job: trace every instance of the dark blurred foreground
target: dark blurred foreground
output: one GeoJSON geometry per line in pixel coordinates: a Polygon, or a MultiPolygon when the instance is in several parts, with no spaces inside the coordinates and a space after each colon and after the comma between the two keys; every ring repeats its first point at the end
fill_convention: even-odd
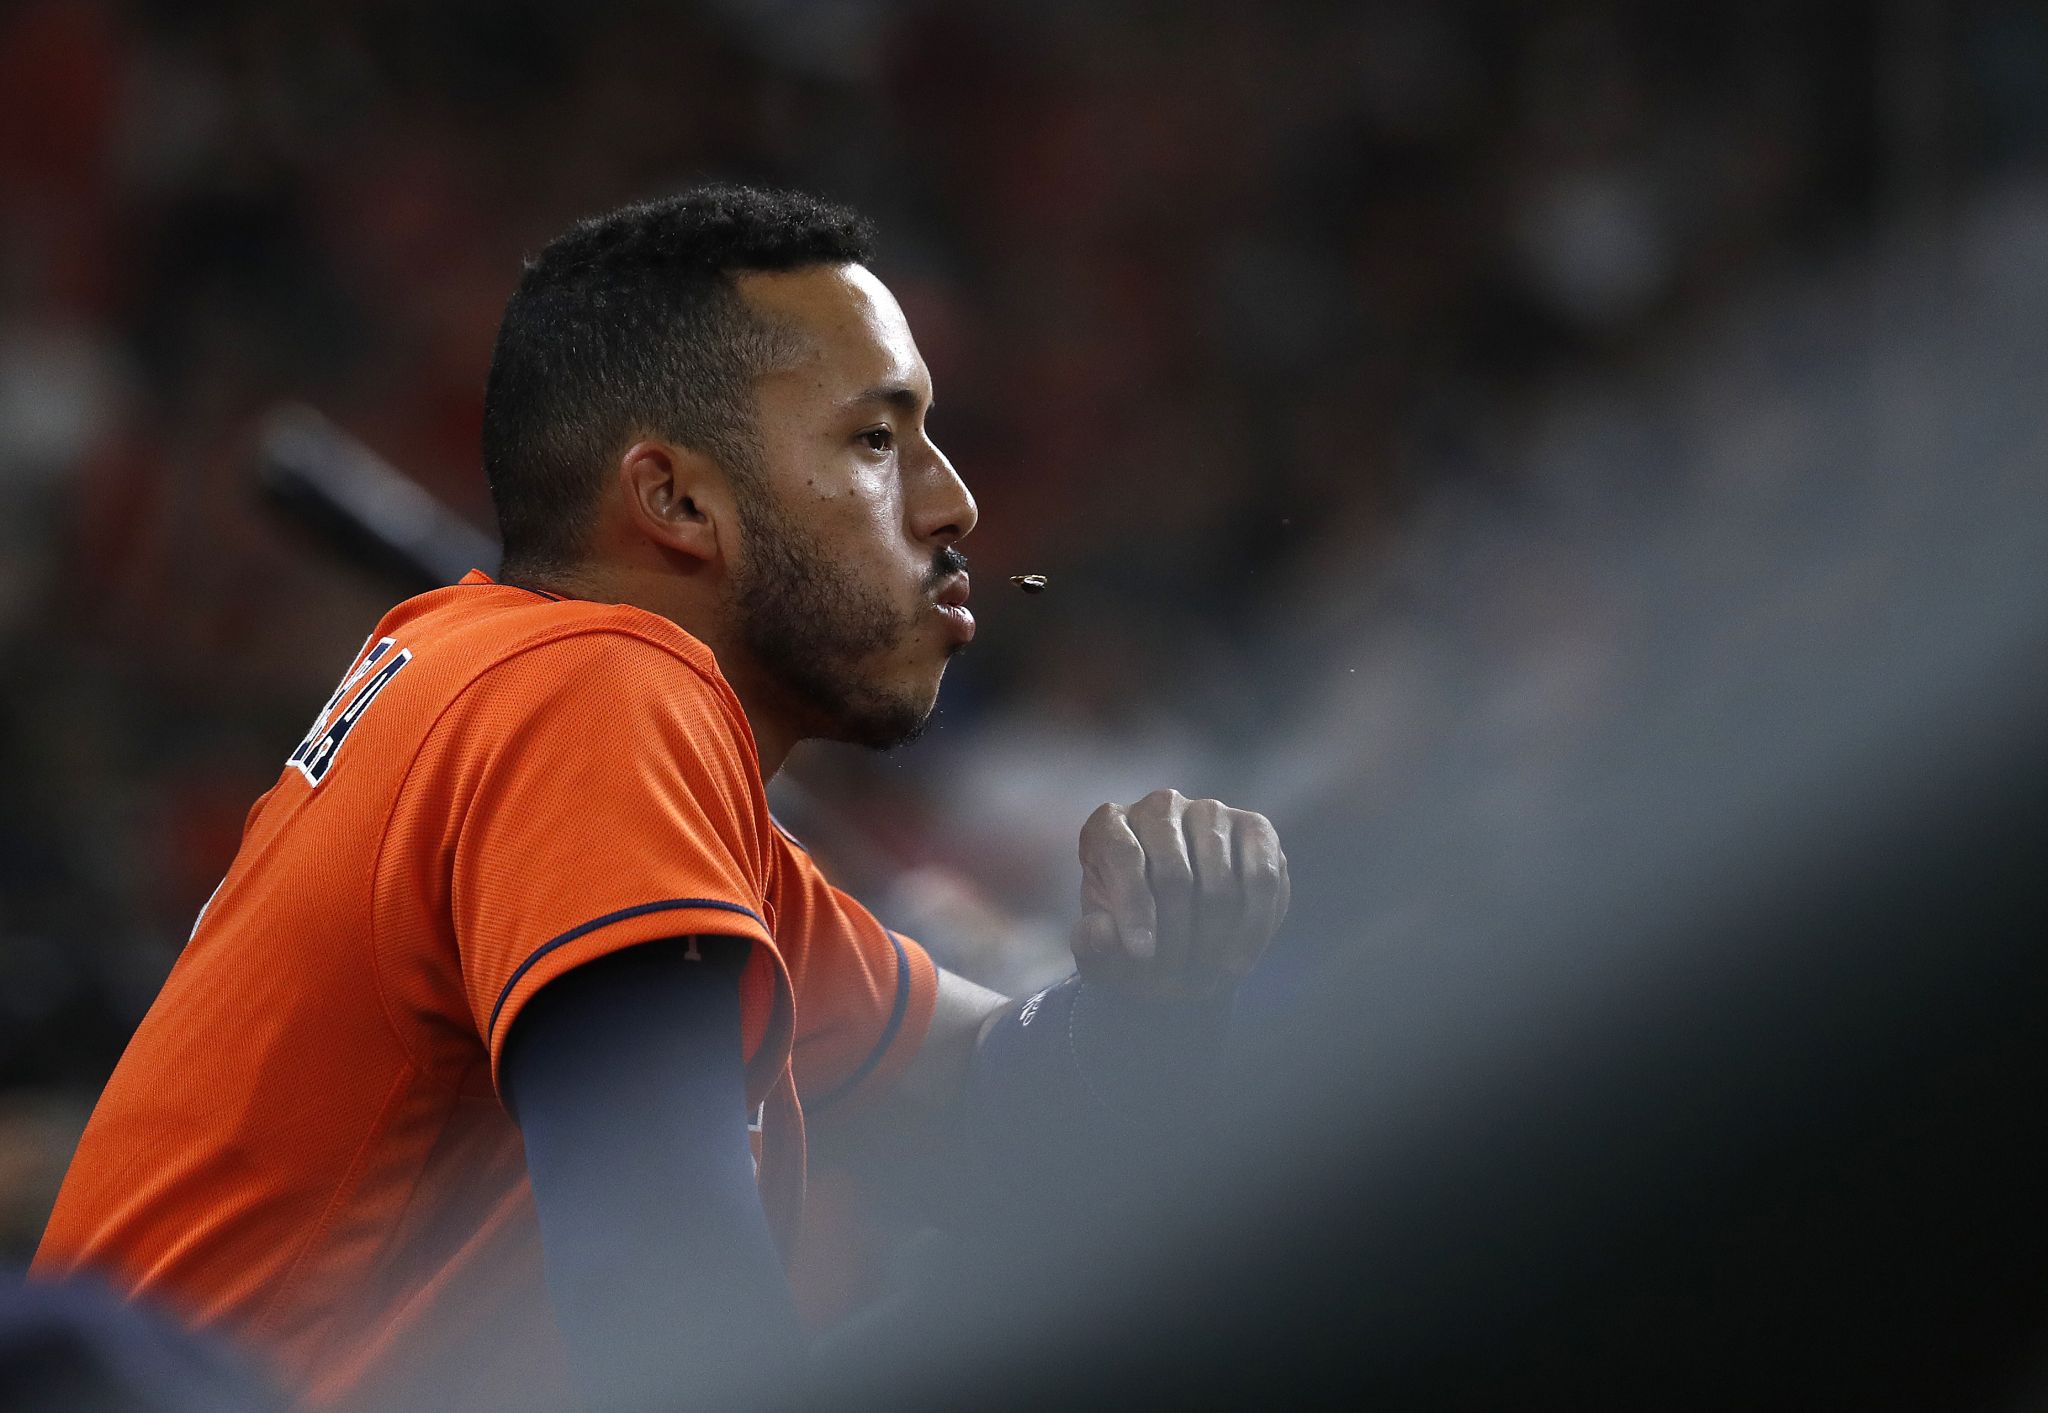
{"type": "Polygon", "coordinates": [[[1750,760],[1715,757],[1723,742],[1657,738],[1630,782],[1637,806],[1602,821],[1603,848],[1572,871],[1462,899],[1445,930],[1408,938],[1398,954],[1366,944],[1323,970],[1311,994],[1253,1034],[1215,1145],[1165,1154],[1132,1194],[1067,1192],[1073,1224],[991,1243],[921,1303],[893,1340],[862,1348],[828,1390],[833,1407],[955,1407],[968,1391],[993,1406],[1285,1406],[1340,1394],[1348,1405],[1399,1408],[2033,1408],[2048,1397],[2048,945],[2048,595],[1988,605],[1942,649],[1908,630],[1896,642],[1902,679],[1863,732],[1841,732],[1839,704],[1791,705],[1818,674],[1788,662],[1781,683],[1753,683],[1740,720],[1750,760]]]}

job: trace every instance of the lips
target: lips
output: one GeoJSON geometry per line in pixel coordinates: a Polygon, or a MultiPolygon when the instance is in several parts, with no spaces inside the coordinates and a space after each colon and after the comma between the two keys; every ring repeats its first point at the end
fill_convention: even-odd
{"type": "Polygon", "coordinates": [[[934,609],[945,622],[955,639],[963,644],[973,638],[976,628],[974,617],[965,605],[970,592],[970,580],[964,572],[948,579],[934,601],[934,609]]]}

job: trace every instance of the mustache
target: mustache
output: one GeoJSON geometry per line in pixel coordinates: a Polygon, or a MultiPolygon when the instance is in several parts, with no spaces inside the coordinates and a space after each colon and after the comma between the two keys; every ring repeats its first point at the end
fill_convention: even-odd
{"type": "Polygon", "coordinates": [[[956,574],[965,572],[968,567],[967,557],[951,545],[939,550],[934,557],[933,567],[927,583],[927,591],[935,591],[944,580],[956,574]]]}

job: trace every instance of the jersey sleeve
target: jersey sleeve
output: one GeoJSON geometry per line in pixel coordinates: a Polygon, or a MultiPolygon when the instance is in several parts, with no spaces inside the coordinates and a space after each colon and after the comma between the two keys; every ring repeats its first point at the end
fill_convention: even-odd
{"type": "Polygon", "coordinates": [[[654,939],[723,934],[756,944],[741,983],[751,1079],[780,1072],[779,1046],[764,1044],[778,1017],[788,1026],[791,988],[773,940],[765,895],[764,810],[743,723],[704,677],[660,645],[623,633],[587,632],[528,649],[479,675],[444,721],[446,747],[462,756],[449,898],[464,990],[496,1082],[507,1035],[530,999],[556,977],[597,957],[654,939]]]}
{"type": "Polygon", "coordinates": [[[830,884],[802,848],[778,831],[771,843],[778,852],[777,908],[797,997],[797,1025],[793,1057],[794,1074],[807,1116],[837,1118],[886,1092],[921,1046],[930,1026],[936,998],[937,971],[921,945],[888,929],[855,899],[830,884]]]}

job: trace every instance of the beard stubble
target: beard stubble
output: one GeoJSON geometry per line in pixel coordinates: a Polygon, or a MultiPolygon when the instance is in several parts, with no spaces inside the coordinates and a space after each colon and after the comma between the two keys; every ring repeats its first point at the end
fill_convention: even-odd
{"type": "MultiPolygon", "coordinates": [[[[863,584],[777,506],[766,486],[755,486],[741,497],[741,521],[748,551],[731,582],[730,608],[740,641],[758,665],[812,718],[818,736],[884,751],[914,741],[928,725],[932,703],[875,681],[872,662],[906,640],[922,626],[923,605],[906,616],[880,589],[863,584]]],[[[961,557],[944,549],[939,556],[950,566],[961,557]]]]}

